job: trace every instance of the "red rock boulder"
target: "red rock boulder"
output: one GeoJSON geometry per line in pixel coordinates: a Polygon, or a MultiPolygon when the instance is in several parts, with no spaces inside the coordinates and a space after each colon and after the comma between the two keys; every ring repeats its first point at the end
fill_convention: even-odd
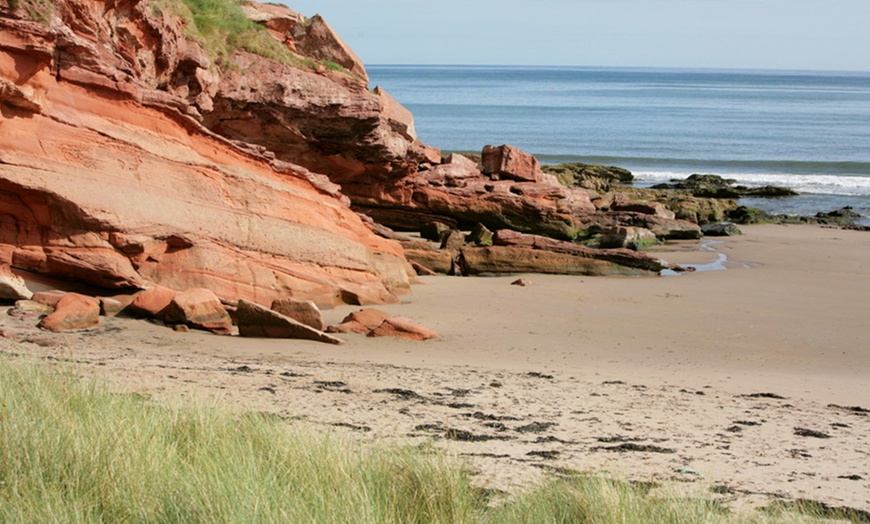
{"type": "Polygon", "coordinates": [[[97,299],[74,293],[68,293],[58,301],[54,312],[41,320],[37,327],[50,331],[62,331],[88,329],[98,327],[99,323],[100,305],[97,299]]]}
{"type": "Polygon", "coordinates": [[[486,145],[482,152],[483,173],[491,176],[496,175],[501,179],[509,179],[524,182],[539,182],[543,176],[538,160],[532,155],[510,145],[494,146],[486,145]]]}
{"type": "Polygon", "coordinates": [[[302,301],[291,299],[278,299],[272,302],[271,309],[319,331],[323,331],[326,327],[320,310],[314,302],[310,301],[302,301]]]}
{"type": "Polygon", "coordinates": [[[154,286],[139,293],[130,305],[124,312],[136,316],[150,318],[161,318],[178,292],[162,286],[154,286]]]}
{"type": "Polygon", "coordinates": [[[218,297],[211,290],[200,288],[194,288],[176,294],[164,312],[164,321],[169,324],[182,324],[196,329],[200,329],[223,335],[229,335],[233,332],[231,319],[218,297]]]}

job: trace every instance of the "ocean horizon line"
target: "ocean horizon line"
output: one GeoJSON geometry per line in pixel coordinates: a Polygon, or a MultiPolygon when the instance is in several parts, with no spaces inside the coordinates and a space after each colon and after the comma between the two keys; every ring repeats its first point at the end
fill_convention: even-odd
{"type": "Polygon", "coordinates": [[[803,76],[824,75],[863,76],[870,77],[870,70],[830,69],[760,68],[752,68],[701,66],[617,66],[583,65],[531,64],[451,64],[447,63],[437,64],[417,64],[409,63],[405,64],[374,63],[365,65],[366,68],[416,68],[439,69],[478,69],[547,70],[555,69],[585,71],[613,71],[636,72],[713,73],[799,75],[803,76]]]}

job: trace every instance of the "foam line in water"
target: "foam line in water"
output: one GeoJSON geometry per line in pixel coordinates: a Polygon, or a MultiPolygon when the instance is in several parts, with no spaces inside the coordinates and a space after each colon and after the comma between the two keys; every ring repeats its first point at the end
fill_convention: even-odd
{"type": "MultiPolygon", "coordinates": [[[[837,195],[870,196],[870,177],[829,175],[810,175],[763,173],[722,173],[723,178],[736,180],[738,185],[755,186],[773,185],[789,187],[803,193],[837,195]]],[[[639,171],[633,173],[639,182],[654,183],[665,182],[675,179],[684,179],[691,174],[669,171],[639,171]]]]}

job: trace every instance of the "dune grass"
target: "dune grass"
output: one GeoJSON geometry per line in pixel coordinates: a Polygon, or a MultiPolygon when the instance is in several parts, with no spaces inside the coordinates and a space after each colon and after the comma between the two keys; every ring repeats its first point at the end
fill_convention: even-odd
{"type": "MultiPolygon", "coordinates": [[[[277,417],[259,414],[233,414],[210,406],[161,407],[136,394],[112,394],[94,381],[76,378],[70,368],[56,367],[0,356],[0,522],[204,522],[488,523],[728,522],[741,521],[711,501],[673,498],[657,499],[626,483],[594,478],[555,481],[524,495],[492,501],[472,486],[468,472],[442,453],[429,449],[351,445],[333,436],[314,433],[313,429],[293,428],[277,417]]],[[[793,513],[778,515],[757,513],[748,522],[793,522],[799,517],[793,513]]]]}

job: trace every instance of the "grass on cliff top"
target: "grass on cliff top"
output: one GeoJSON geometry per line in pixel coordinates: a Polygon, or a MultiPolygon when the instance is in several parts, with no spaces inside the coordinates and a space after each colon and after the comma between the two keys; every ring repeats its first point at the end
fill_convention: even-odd
{"type": "MultiPolygon", "coordinates": [[[[298,56],[291,52],[280,42],[273,38],[265,28],[247,18],[241,8],[241,3],[236,0],[154,0],[155,9],[168,9],[184,20],[187,28],[187,36],[200,42],[209,54],[213,61],[221,67],[231,67],[230,58],[235,51],[242,50],[298,68],[309,69],[316,69],[320,63],[312,59],[298,56]]],[[[331,62],[326,61],[321,64],[328,69],[341,71],[350,74],[344,68],[331,62]]]]}
{"type": "Polygon", "coordinates": [[[155,0],[153,5],[155,9],[168,10],[185,20],[186,36],[200,42],[216,64],[222,67],[230,66],[229,58],[236,50],[243,50],[298,67],[314,67],[317,63],[297,57],[271,36],[263,27],[248,19],[241,8],[241,4],[235,0],[155,0]]]}
{"type": "Polygon", "coordinates": [[[751,520],[737,519],[709,501],[653,498],[625,483],[593,478],[554,481],[530,493],[494,504],[471,486],[468,473],[442,454],[417,448],[361,447],[309,430],[291,429],[285,421],[258,414],[231,414],[216,407],[160,407],[137,395],[111,393],[93,381],[76,378],[71,368],[55,367],[0,355],[0,522],[246,522],[463,523],[531,523],[764,522],[794,522],[808,518],[794,513],[752,515],[751,520]]]}

